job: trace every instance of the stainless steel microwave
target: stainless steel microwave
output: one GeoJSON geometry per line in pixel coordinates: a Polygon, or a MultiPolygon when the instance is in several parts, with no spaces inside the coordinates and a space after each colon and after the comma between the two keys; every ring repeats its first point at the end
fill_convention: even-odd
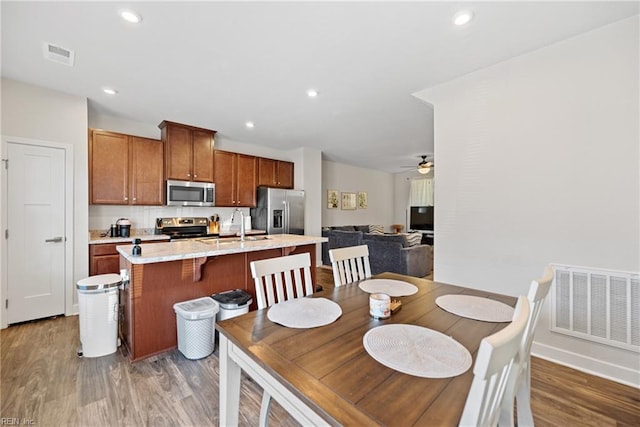
{"type": "Polygon", "coordinates": [[[166,180],[166,204],[170,206],[193,206],[210,207],[215,206],[215,183],[170,180],[166,180]]]}

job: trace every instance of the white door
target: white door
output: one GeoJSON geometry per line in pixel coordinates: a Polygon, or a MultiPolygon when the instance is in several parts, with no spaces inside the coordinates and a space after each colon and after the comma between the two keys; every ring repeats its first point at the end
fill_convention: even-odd
{"type": "Polygon", "coordinates": [[[7,149],[9,164],[7,173],[8,195],[7,227],[8,231],[7,252],[8,287],[7,316],[9,324],[61,314],[65,312],[65,156],[64,149],[8,142],[7,149]]]}

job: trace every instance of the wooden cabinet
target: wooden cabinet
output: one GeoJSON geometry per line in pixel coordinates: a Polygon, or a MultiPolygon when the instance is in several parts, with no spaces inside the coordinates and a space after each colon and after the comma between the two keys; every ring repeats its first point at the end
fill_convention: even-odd
{"type": "Polygon", "coordinates": [[[135,205],[163,205],[164,199],[163,156],[163,146],[162,141],[137,137],[130,137],[131,183],[130,204],[135,205]]]}
{"type": "Polygon", "coordinates": [[[256,203],[256,157],[247,155],[223,151],[219,150],[215,150],[214,159],[215,168],[214,180],[216,185],[215,198],[215,202],[216,206],[242,207],[255,207],[256,203]]]}
{"type": "Polygon", "coordinates": [[[283,161],[265,158],[258,158],[257,186],[264,186],[290,189],[294,188],[293,169],[295,165],[291,162],[283,161]]]}
{"type": "Polygon", "coordinates": [[[95,244],[93,245],[89,245],[89,274],[90,276],[102,274],[115,273],[119,273],[119,262],[120,256],[116,249],[116,244],[95,244]]]}
{"type": "Polygon", "coordinates": [[[187,181],[214,182],[213,160],[214,156],[214,136],[216,131],[199,128],[167,121],[162,121],[159,126],[161,130],[161,138],[164,144],[165,174],[166,179],[171,179],[187,181]]]}
{"type": "Polygon", "coordinates": [[[89,129],[89,194],[91,204],[140,205],[163,205],[163,146],[162,141],[95,129],[89,129]]]}

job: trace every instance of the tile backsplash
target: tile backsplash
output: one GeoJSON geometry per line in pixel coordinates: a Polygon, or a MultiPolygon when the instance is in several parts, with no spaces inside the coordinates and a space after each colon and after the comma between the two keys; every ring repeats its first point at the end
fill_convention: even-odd
{"type": "MultiPolygon", "coordinates": [[[[231,218],[235,208],[227,207],[185,207],[163,206],[137,206],[103,205],[89,205],[89,230],[106,230],[120,218],[128,218],[132,223],[132,228],[138,229],[155,227],[155,219],[159,217],[180,217],[184,216],[203,217],[210,217],[211,215],[218,214],[221,220],[223,229],[230,229],[239,228],[240,220],[239,214],[231,224],[231,218]]],[[[242,208],[245,215],[249,215],[249,208],[242,208]]]]}

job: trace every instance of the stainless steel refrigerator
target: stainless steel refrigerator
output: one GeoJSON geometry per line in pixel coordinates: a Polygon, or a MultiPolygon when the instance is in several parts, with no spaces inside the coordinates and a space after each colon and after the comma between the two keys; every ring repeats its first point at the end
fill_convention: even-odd
{"type": "Polygon", "coordinates": [[[258,187],[257,192],[257,207],[250,210],[252,227],[254,229],[262,229],[266,230],[268,234],[293,234],[304,235],[304,206],[305,198],[303,190],[291,190],[263,187],[258,187]]]}

